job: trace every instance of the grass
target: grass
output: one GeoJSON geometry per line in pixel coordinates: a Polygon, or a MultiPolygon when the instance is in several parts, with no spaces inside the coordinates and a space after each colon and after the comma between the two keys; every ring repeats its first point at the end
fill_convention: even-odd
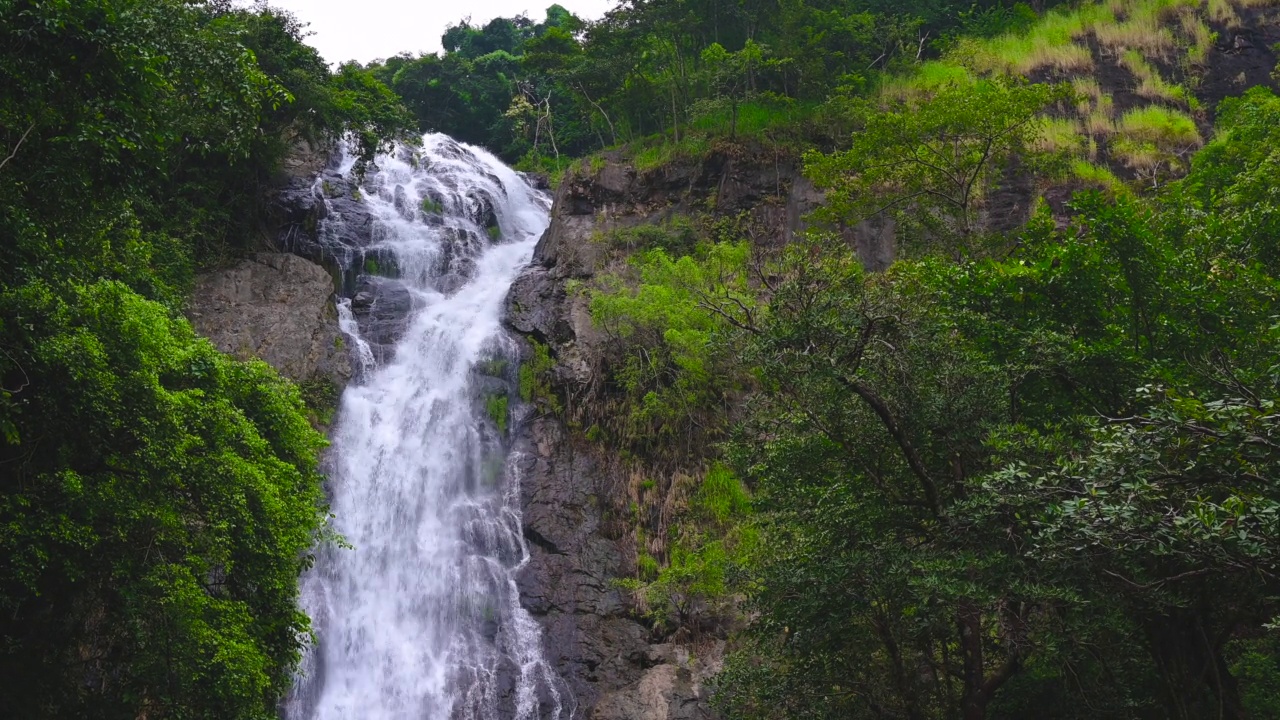
{"type": "Polygon", "coordinates": [[[1128,138],[1121,138],[1112,144],[1110,148],[1113,156],[1127,166],[1140,174],[1153,173],[1170,161],[1169,154],[1161,151],[1154,143],[1135,140],[1128,138]]]}
{"type": "Polygon", "coordinates": [[[1094,35],[1102,46],[1117,50],[1137,50],[1148,56],[1166,57],[1176,44],[1174,36],[1168,28],[1162,26],[1160,16],[1153,14],[1143,14],[1134,16],[1122,22],[1099,24],[1093,28],[1094,35]]]}
{"type": "Polygon", "coordinates": [[[1225,26],[1230,29],[1236,29],[1242,26],[1241,20],[1232,3],[1228,0],[1208,0],[1208,14],[1210,19],[1214,22],[1225,26]]]}
{"type": "Polygon", "coordinates": [[[1083,121],[1083,127],[1085,132],[1092,137],[1105,137],[1113,134],[1116,130],[1116,125],[1112,115],[1109,111],[1095,110],[1085,117],[1083,121]]]}
{"type": "Polygon", "coordinates": [[[719,106],[694,118],[688,125],[688,129],[707,133],[724,134],[733,127],[736,136],[751,137],[762,137],[803,123],[812,116],[818,104],[792,101],[751,101],[738,104],[736,125],[733,116],[733,108],[725,106],[719,106]]]}
{"type": "Polygon", "coordinates": [[[719,464],[715,464],[706,474],[694,500],[696,505],[710,514],[718,523],[725,524],[735,517],[749,514],[751,507],[751,498],[738,478],[730,470],[719,464]]]}
{"type": "Polygon", "coordinates": [[[970,85],[977,80],[965,66],[945,61],[930,61],[918,65],[912,74],[907,75],[887,76],[882,79],[879,88],[879,94],[885,99],[905,102],[931,92],[948,85],[970,85]]]}
{"type": "Polygon", "coordinates": [[[1079,123],[1075,119],[1055,118],[1046,118],[1043,122],[1040,135],[1035,145],[1038,150],[1049,153],[1066,153],[1072,155],[1076,155],[1086,150],[1086,139],[1081,133],[1079,123]]]}
{"type": "Polygon", "coordinates": [[[1203,140],[1193,119],[1184,113],[1174,109],[1155,105],[1131,110],[1122,117],[1118,125],[1118,130],[1123,136],[1132,140],[1152,143],[1161,148],[1169,150],[1198,147],[1203,144],[1203,140]]]}
{"type": "Polygon", "coordinates": [[[1015,75],[1028,75],[1040,69],[1049,68],[1061,73],[1086,72],[1093,68],[1094,62],[1089,50],[1070,41],[1060,42],[1045,39],[1043,35],[1006,35],[986,41],[961,41],[951,55],[952,60],[979,73],[995,73],[1015,75]]]}
{"type": "Polygon", "coordinates": [[[710,149],[712,144],[705,135],[686,134],[679,142],[673,142],[663,136],[658,142],[645,143],[635,149],[632,159],[637,171],[642,173],[663,167],[678,159],[704,156],[710,149]]]}
{"type": "Polygon", "coordinates": [[[1076,161],[1071,167],[1073,176],[1088,185],[1111,191],[1122,192],[1126,191],[1126,186],[1110,169],[1082,159],[1076,161]]]}
{"type": "Polygon", "coordinates": [[[1127,50],[1120,56],[1120,64],[1130,70],[1138,81],[1137,94],[1149,100],[1159,100],[1194,108],[1198,106],[1193,95],[1182,85],[1167,82],[1154,67],[1146,61],[1143,53],[1138,50],[1127,50]]]}
{"type": "Polygon", "coordinates": [[[1111,155],[1141,176],[1155,180],[1169,171],[1179,171],[1185,168],[1183,159],[1189,152],[1202,145],[1203,141],[1193,120],[1186,114],[1174,109],[1155,105],[1129,111],[1120,120],[1117,127],[1118,137],[1110,144],[1111,155]]]}
{"type": "MultiPolygon", "coordinates": [[[[1184,9],[1178,16],[1179,25],[1183,35],[1189,44],[1186,57],[1189,62],[1196,66],[1203,66],[1207,61],[1208,55],[1217,39],[1217,35],[1203,19],[1193,11],[1184,9]]],[[[1211,8],[1214,0],[1210,0],[1211,8]]]]}
{"type": "Polygon", "coordinates": [[[1077,110],[1082,116],[1091,112],[1101,110],[1110,115],[1113,101],[1111,95],[1103,91],[1098,81],[1092,77],[1080,77],[1072,79],[1071,83],[1075,92],[1079,99],[1077,110]]]}

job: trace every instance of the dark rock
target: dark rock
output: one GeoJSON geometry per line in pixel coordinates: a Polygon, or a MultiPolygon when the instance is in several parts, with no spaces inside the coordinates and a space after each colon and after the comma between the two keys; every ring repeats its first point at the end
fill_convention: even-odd
{"type": "Polygon", "coordinates": [[[401,185],[397,185],[394,190],[393,195],[393,205],[400,216],[407,221],[412,221],[415,217],[417,213],[417,209],[409,200],[405,188],[401,185]]]}
{"type": "Polygon", "coordinates": [[[360,277],[359,286],[352,299],[352,310],[358,324],[361,336],[370,346],[376,360],[381,363],[391,359],[395,344],[402,336],[406,328],[409,314],[415,306],[414,298],[402,282],[394,279],[365,275],[360,277]]]}

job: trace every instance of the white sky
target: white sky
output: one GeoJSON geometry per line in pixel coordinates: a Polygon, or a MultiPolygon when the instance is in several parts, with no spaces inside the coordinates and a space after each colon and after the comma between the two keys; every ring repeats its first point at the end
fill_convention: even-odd
{"type": "Polygon", "coordinates": [[[291,11],[303,22],[311,23],[308,29],[314,34],[306,40],[318,49],[326,61],[332,64],[354,59],[363,63],[407,51],[414,54],[441,50],[440,38],[447,26],[470,16],[473,24],[482,26],[494,17],[509,17],[524,13],[536,21],[541,21],[550,5],[559,4],[584,19],[597,19],[618,3],[614,0],[274,0],[269,0],[270,5],[291,11]]]}

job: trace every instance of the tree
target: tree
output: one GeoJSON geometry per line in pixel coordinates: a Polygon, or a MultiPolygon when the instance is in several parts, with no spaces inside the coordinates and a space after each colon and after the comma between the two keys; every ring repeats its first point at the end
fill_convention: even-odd
{"type": "Polygon", "coordinates": [[[982,80],[972,86],[947,86],[911,105],[886,110],[868,104],[862,108],[860,117],[863,129],[854,135],[851,149],[827,155],[811,151],[806,157],[806,173],[829,194],[823,214],[829,220],[850,224],[877,217],[893,217],[914,240],[957,250],[963,249],[981,229],[979,211],[983,198],[995,189],[1015,161],[1026,161],[1031,155],[1031,145],[1040,133],[1041,114],[1050,104],[1068,96],[1067,88],[982,80]]]}
{"type": "Polygon", "coordinates": [[[0,294],[5,320],[4,417],[9,427],[0,450],[0,549],[5,559],[0,568],[1,704],[17,716],[35,718],[275,718],[275,704],[287,689],[310,623],[297,606],[297,580],[324,525],[325,514],[315,457],[324,440],[308,424],[298,391],[261,363],[235,363],[195,336],[187,323],[114,281],[81,286],[36,284],[0,294]]]}

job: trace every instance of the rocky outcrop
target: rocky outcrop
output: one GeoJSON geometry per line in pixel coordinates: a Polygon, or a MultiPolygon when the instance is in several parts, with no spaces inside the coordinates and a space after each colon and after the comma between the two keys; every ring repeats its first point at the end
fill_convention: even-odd
{"type": "MultiPolygon", "coordinates": [[[[581,717],[597,720],[694,720],[713,717],[704,681],[718,669],[724,641],[711,637],[681,644],[655,634],[639,616],[630,593],[620,590],[616,580],[635,576],[635,542],[619,520],[618,506],[625,506],[625,465],[613,450],[591,441],[559,416],[543,414],[517,426],[513,435],[522,463],[523,520],[532,558],[520,579],[523,602],[545,627],[547,655],[576,694],[581,717]]],[[[705,157],[677,162],[642,173],[620,155],[608,156],[592,170],[569,174],[557,190],[550,226],[539,242],[532,265],[516,280],[509,295],[505,322],[517,332],[550,346],[556,362],[552,380],[566,401],[566,415],[572,415],[576,404],[598,401],[604,338],[592,323],[585,295],[568,291],[572,281],[588,281],[611,260],[599,236],[615,229],[663,222],[675,216],[746,217],[751,239],[760,244],[783,244],[804,227],[804,218],[821,199],[821,194],[799,175],[797,164],[768,151],[728,143],[705,157]]],[[[883,258],[883,251],[869,248],[867,256],[883,258]]]]}
{"type": "Polygon", "coordinates": [[[299,382],[323,379],[340,388],[351,378],[352,369],[333,303],[334,281],[322,267],[302,257],[279,253],[256,253],[228,268],[204,274],[197,278],[188,314],[197,332],[211,340],[220,350],[242,359],[259,358],[276,368],[282,375],[299,382]]]}

